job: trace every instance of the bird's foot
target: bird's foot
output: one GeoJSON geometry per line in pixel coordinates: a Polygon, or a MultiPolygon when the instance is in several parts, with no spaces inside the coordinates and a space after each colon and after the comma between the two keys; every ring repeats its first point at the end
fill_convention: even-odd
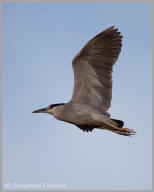
{"type": "Polygon", "coordinates": [[[115,133],[126,136],[131,136],[136,134],[136,133],[133,129],[123,128],[119,128],[118,130],[114,130],[115,133]]]}

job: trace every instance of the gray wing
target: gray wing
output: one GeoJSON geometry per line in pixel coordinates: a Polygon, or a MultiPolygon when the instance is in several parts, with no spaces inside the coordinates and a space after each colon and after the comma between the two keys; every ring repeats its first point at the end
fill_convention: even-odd
{"type": "Polygon", "coordinates": [[[72,97],[71,102],[83,104],[87,104],[98,111],[107,115],[110,115],[106,112],[111,105],[112,93],[112,69],[115,62],[118,58],[119,54],[121,50],[122,42],[122,37],[119,31],[113,27],[110,27],[96,36],[88,42],[76,56],[72,62],[74,73],[74,88],[72,97]]]}

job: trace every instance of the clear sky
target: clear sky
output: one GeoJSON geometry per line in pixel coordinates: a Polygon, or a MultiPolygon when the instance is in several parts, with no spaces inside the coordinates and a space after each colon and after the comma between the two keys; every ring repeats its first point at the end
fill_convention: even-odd
{"type": "Polygon", "coordinates": [[[66,189],[152,189],[152,183],[152,99],[152,3],[3,3],[3,183],[36,184],[46,183],[51,184],[66,184],[66,189]],[[119,58],[114,67],[113,78],[113,94],[112,105],[109,111],[113,117],[125,121],[125,126],[136,130],[138,135],[131,137],[126,137],[107,131],[95,130],[91,133],[85,133],[73,125],[64,122],[58,121],[51,116],[46,114],[33,114],[32,111],[47,106],[52,103],[67,102],[71,98],[73,87],[73,73],[71,62],[73,58],[86,42],[100,32],[113,25],[116,26],[124,37],[122,50],[119,58]]]}

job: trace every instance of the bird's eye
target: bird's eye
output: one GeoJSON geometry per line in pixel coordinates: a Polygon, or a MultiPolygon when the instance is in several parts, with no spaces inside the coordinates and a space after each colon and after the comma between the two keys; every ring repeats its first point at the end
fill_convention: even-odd
{"type": "Polygon", "coordinates": [[[55,107],[52,105],[49,106],[51,110],[52,109],[55,107]]]}

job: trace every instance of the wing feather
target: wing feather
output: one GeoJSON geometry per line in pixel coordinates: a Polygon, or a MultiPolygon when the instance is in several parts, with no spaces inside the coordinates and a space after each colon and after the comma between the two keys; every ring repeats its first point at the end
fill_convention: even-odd
{"type": "Polygon", "coordinates": [[[118,29],[116,29],[112,26],[99,34],[89,41],[75,57],[72,62],[74,73],[74,88],[72,97],[71,102],[81,103],[89,105],[100,112],[105,114],[111,104],[112,94],[112,72],[113,66],[117,59],[120,53],[122,45],[122,37],[118,31],[118,29]]]}

